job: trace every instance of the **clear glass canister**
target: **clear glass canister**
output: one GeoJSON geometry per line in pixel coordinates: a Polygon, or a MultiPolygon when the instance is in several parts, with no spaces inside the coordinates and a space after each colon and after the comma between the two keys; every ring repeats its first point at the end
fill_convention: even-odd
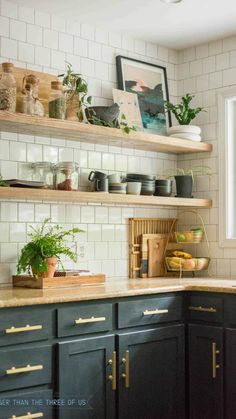
{"type": "Polygon", "coordinates": [[[37,181],[44,182],[46,188],[51,189],[53,189],[54,184],[53,180],[54,175],[53,174],[53,164],[49,162],[34,162],[36,163],[32,163],[32,167],[34,170],[33,180],[37,181]]]}
{"type": "Polygon", "coordinates": [[[71,162],[60,162],[55,166],[56,174],[56,189],[61,190],[66,190],[70,191],[75,190],[73,191],[78,190],[79,186],[79,167],[77,163],[71,162]]]}
{"type": "Polygon", "coordinates": [[[66,117],[66,102],[65,95],[64,95],[62,83],[58,81],[52,81],[51,84],[51,92],[49,100],[49,117],[52,118],[60,119],[64,120],[66,117]]]}
{"type": "Polygon", "coordinates": [[[0,79],[0,110],[5,110],[13,112],[17,111],[16,110],[16,94],[17,90],[15,76],[14,78],[13,71],[13,67],[14,67],[12,63],[2,63],[2,66],[3,72],[0,79]]]}

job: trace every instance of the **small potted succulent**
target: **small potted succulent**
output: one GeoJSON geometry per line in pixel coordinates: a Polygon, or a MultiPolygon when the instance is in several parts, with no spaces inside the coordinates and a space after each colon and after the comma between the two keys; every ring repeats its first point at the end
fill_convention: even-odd
{"type": "Polygon", "coordinates": [[[58,75],[58,77],[63,77],[62,82],[64,88],[66,99],[66,119],[73,120],[82,122],[84,119],[84,112],[83,108],[91,104],[92,98],[91,96],[87,96],[88,94],[88,85],[85,79],[82,78],[81,74],[74,72],[71,64],[67,62],[67,68],[66,73],[58,75]]]}
{"type": "Polygon", "coordinates": [[[180,99],[182,99],[180,103],[175,105],[167,100],[165,104],[166,111],[171,112],[175,117],[179,124],[180,125],[170,127],[168,130],[168,136],[172,137],[184,139],[188,139],[194,141],[201,141],[201,128],[197,126],[189,124],[194,120],[198,114],[205,109],[201,107],[193,108],[190,107],[190,103],[194,97],[188,93],[180,99]]]}
{"type": "Polygon", "coordinates": [[[83,231],[78,228],[74,228],[66,231],[59,225],[53,226],[49,225],[50,219],[45,219],[40,227],[37,229],[31,226],[33,232],[28,235],[32,239],[23,247],[17,267],[17,274],[21,274],[23,272],[27,272],[36,278],[43,277],[53,278],[58,264],[59,262],[64,270],[61,259],[61,255],[65,256],[74,261],[76,261],[76,253],[71,250],[65,243],[65,239],[83,231]]]}

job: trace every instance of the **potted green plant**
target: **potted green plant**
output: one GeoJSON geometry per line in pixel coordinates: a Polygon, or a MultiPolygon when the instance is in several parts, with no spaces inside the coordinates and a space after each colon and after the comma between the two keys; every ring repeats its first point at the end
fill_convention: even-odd
{"type": "Polygon", "coordinates": [[[211,173],[211,169],[207,166],[195,166],[194,168],[188,169],[177,168],[177,170],[173,175],[173,171],[172,173],[168,172],[168,178],[173,177],[175,178],[176,188],[176,196],[178,197],[189,198],[193,198],[192,191],[195,180],[195,177],[200,176],[206,175],[210,175],[211,173]]]}
{"type": "Polygon", "coordinates": [[[196,117],[200,112],[205,111],[204,108],[200,107],[195,108],[191,108],[190,103],[194,97],[188,93],[181,98],[181,102],[175,105],[167,100],[165,103],[165,107],[167,111],[172,113],[175,117],[179,124],[178,126],[173,126],[168,129],[168,135],[171,137],[187,139],[194,141],[201,141],[201,128],[197,126],[190,124],[196,117]]]}
{"type": "Polygon", "coordinates": [[[78,120],[82,122],[84,118],[83,108],[91,104],[92,98],[91,96],[87,96],[88,94],[88,84],[84,78],[78,73],[74,72],[71,64],[67,62],[67,68],[66,73],[58,75],[58,77],[63,77],[62,83],[64,87],[65,91],[67,107],[66,108],[66,119],[73,120],[78,120]]]}
{"type": "Polygon", "coordinates": [[[53,226],[49,225],[50,219],[46,218],[43,222],[41,226],[37,229],[31,226],[32,232],[28,236],[32,239],[23,247],[17,267],[17,274],[21,274],[23,272],[27,272],[36,278],[43,277],[47,277],[52,278],[54,275],[59,262],[64,270],[61,259],[61,255],[65,256],[74,261],[76,261],[76,253],[71,250],[66,243],[65,239],[83,231],[78,228],[74,228],[64,231],[60,225],[53,226]]]}

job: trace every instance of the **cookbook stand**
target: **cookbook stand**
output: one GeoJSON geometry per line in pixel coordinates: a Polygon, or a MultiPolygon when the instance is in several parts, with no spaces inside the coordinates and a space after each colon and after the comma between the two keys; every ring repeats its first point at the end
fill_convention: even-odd
{"type": "Polygon", "coordinates": [[[195,210],[184,210],[180,212],[180,218],[183,214],[192,213],[196,215],[201,224],[201,228],[188,230],[178,230],[178,227],[174,232],[174,225],[172,224],[168,237],[164,253],[165,267],[165,273],[168,277],[171,273],[181,279],[184,273],[191,273],[194,277],[196,272],[207,271],[209,277],[211,276],[209,268],[211,259],[209,242],[204,221],[201,215],[195,210]],[[198,245],[206,242],[207,251],[208,255],[203,257],[188,257],[191,255],[184,251],[186,244],[189,248],[193,245],[198,245]],[[172,254],[176,251],[175,255],[172,254]]]}

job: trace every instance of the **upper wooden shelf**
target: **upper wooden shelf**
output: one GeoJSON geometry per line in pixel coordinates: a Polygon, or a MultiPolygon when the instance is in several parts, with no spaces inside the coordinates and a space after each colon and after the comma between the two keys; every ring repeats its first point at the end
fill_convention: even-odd
{"type": "Polygon", "coordinates": [[[126,134],[121,130],[71,121],[65,121],[44,117],[32,116],[19,113],[12,113],[4,111],[0,111],[0,130],[3,131],[42,136],[52,136],[56,138],[60,138],[79,141],[123,147],[140,149],[148,151],[179,154],[184,153],[209,152],[212,150],[212,145],[205,143],[145,133],[143,132],[133,132],[126,134]]]}
{"type": "Polygon", "coordinates": [[[164,197],[137,195],[128,195],[115,194],[100,192],[79,192],[61,191],[45,189],[15,188],[13,187],[0,187],[0,199],[28,200],[37,201],[50,201],[63,202],[101,204],[109,204],[143,206],[158,206],[173,207],[210,208],[212,204],[211,200],[207,199],[164,197]]]}

